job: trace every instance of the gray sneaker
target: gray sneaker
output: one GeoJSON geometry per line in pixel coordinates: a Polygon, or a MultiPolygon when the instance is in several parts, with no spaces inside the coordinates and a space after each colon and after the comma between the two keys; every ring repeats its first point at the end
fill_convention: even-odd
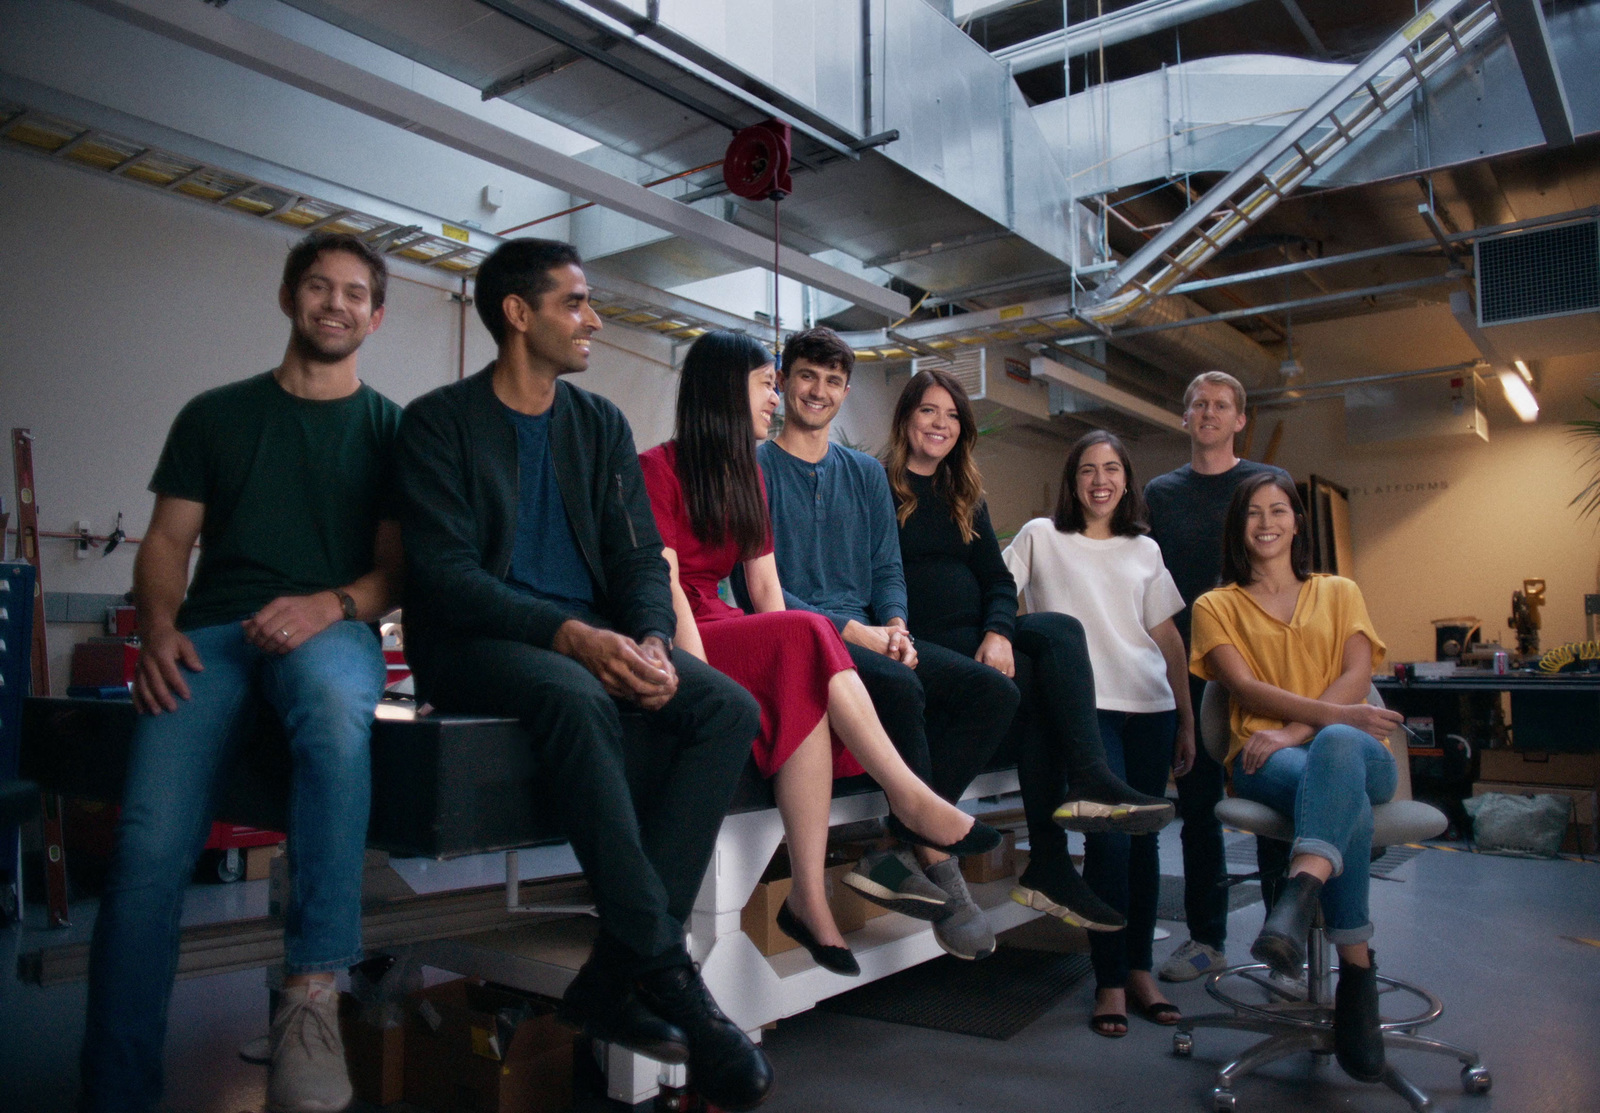
{"type": "Polygon", "coordinates": [[[315,983],[284,989],[269,1036],[271,1055],[267,1093],[267,1113],[341,1113],[353,1099],[338,1018],[338,990],[331,984],[315,983]]]}
{"type": "Polygon", "coordinates": [[[981,959],[993,953],[996,947],[995,937],[983,910],[972,900],[957,859],[951,858],[926,868],[926,876],[951,898],[952,914],[933,924],[935,939],[946,952],[958,958],[970,960],[981,959]]]}
{"type": "Polygon", "coordinates": [[[1173,982],[1189,981],[1225,968],[1228,964],[1225,956],[1218,950],[1191,938],[1179,947],[1158,970],[1158,976],[1162,981],[1173,982]]]}
{"type": "Polygon", "coordinates": [[[888,851],[874,851],[863,857],[842,880],[864,898],[890,910],[928,921],[936,921],[948,916],[952,909],[951,902],[945,891],[926,878],[909,850],[899,848],[888,851]]]}

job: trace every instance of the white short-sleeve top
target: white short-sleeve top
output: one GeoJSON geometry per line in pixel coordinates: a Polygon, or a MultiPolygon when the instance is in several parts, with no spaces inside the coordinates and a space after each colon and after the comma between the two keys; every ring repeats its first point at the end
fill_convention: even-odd
{"type": "Polygon", "coordinates": [[[1162,653],[1148,631],[1182,610],[1184,603],[1155,541],[1144,536],[1097,539],[1058,530],[1050,518],[1037,518],[1025,523],[1002,555],[1030,612],[1052,611],[1073,616],[1083,624],[1094,672],[1097,705],[1100,709],[1138,713],[1173,710],[1176,706],[1162,653]]]}

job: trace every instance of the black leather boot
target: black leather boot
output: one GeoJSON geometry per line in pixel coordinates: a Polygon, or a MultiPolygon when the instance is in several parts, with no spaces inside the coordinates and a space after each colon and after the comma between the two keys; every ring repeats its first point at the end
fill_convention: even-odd
{"type": "Polygon", "coordinates": [[[1260,933],[1252,945],[1251,954],[1259,961],[1266,963],[1276,972],[1291,978],[1301,978],[1306,959],[1307,938],[1318,911],[1318,901],[1323,882],[1310,874],[1302,873],[1293,876],[1286,881],[1260,933]]]}
{"type": "Polygon", "coordinates": [[[690,1059],[689,1038],[683,1029],[658,1015],[641,1002],[616,958],[603,943],[597,943],[594,952],[570,984],[557,1010],[557,1020],[584,1033],[597,1041],[616,1044],[663,1063],[684,1064],[690,1059]]]}
{"type": "Polygon", "coordinates": [[[681,1028],[688,1036],[689,1086],[710,1104],[727,1111],[751,1111],[765,1099],[773,1083],[773,1071],[764,1053],[719,1009],[694,965],[680,965],[642,975],[636,981],[639,999],[654,1013],[681,1028]]]}
{"type": "Polygon", "coordinates": [[[1378,1082],[1382,1080],[1386,1064],[1380,1021],[1375,952],[1369,952],[1369,967],[1361,967],[1347,963],[1341,964],[1335,996],[1334,1034],[1336,1059],[1343,1070],[1352,1078],[1364,1082],[1378,1082]]]}

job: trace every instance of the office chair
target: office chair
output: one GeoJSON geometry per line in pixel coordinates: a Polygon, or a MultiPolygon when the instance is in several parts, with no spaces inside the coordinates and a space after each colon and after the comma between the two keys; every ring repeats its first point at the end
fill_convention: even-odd
{"type": "MultiPolygon", "coordinates": [[[[1211,1096],[1215,1113],[1231,1113],[1236,1107],[1234,1082],[1260,1067],[1302,1051],[1324,1059],[1334,1053],[1332,951],[1319,913],[1308,937],[1305,999],[1292,996],[1268,980],[1269,966],[1258,963],[1233,966],[1208,976],[1204,989],[1231,1011],[1183,1018],[1174,1033],[1174,1053],[1181,1058],[1192,1055],[1194,1028],[1213,1027],[1257,1032],[1268,1036],[1219,1069],[1211,1096]],[[1247,983],[1266,991],[1268,1000],[1240,995],[1247,983]]],[[[1426,1051],[1457,1057],[1464,1065],[1460,1076],[1467,1093],[1486,1093],[1493,1083],[1490,1073],[1473,1051],[1416,1034],[1417,1029],[1437,1019],[1444,1009],[1439,999],[1425,989],[1379,974],[1380,993],[1401,993],[1416,1000],[1421,1009],[1408,1017],[1382,1020],[1384,1048],[1426,1051]]],[[[1405,738],[1398,731],[1389,741],[1399,768],[1398,786],[1393,800],[1374,807],[1374,849],[1436,837],[1447,827],[1446,817],[1432,806],[1411,800],[1405,738]]],[[[1293,841],[1293,819],[1257,802],[1231,796],[1219,802],[1215,812],[1224,825],[1270,839],[1293,841]]],[[[1197,724],[1201,743],[1219,764],[1226,756],[1230,731],[1228,693],[1213,681],[1206,686],[1197,724]]],[[[1400,1073],[1390,1062],[1381,1081],[1405,1099],[1419,1113],[1432,1107],[1431,1099],[1400,1073]]],[[[1375,688],[1369,694],[1369,703],[1381,703],[1375,688]]]]}

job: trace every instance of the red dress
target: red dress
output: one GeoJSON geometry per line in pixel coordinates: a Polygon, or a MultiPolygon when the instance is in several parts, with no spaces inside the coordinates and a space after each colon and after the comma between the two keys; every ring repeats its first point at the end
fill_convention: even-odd
{"type": "MultiPolygon", "coordinates": [[[[801,610],[750,614],[723,602],[716,589],[738,561],[738,550],[731,537],[715,547],[703,544],[693,532],[677,470],[676,443],[670,441],[640,454],[644,479],[663,543],[677,553],[680,585],[688,598],[710,665],[737,682],[755,697],[761,709],[761,731],[752,748],[761,774],[771,778],[810,733],[827,711],[829,682],[835,674],[855,667],[832,622],[817,614],[801,610]]],[[[834,776],[852,776],[864,771],[834,736],[832,741],[834,776]]],[[[769,534],[762,555],[773,552],[769,534]]]]}

